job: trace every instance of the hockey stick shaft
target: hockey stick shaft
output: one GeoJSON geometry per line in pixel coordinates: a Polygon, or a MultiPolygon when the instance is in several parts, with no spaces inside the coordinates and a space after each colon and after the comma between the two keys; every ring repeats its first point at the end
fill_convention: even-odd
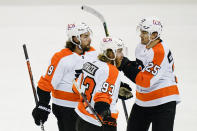
{"type": "Polygon", "coordinates": [[[73,80],[73,83],[78,91],[82,97],[84,101],[88,106],[89,108],[95,116],[98,122],[102,125],[103,125],[103,121],[99,118],[98,114],[91,105],[87,99],[84,93],[80,92],[80,90],[75,80],[73,80]]]}
{"type": "Polygon", "coordinates": [[[108,31],[106,22],[103,23],[103,24],[106,36],[108,37],[109,36],[109,32],[108,31]]]}
{"type": "MultiPolygon", "coordinates": [[[[31,83],[34,97],[36,105],[38,104],[38,100],[36,91],[34,83],[33,76],[30,63],[29,61],[29,57],[27,51],[26,45],[24,43],[23,48],[24,52],[27,66],[28,70],[31,83]]],[[[41,129],[42,131],[46,131],[44,130],[44,126],[42,122],[43,121],[40,121],[41,129]]]]}
{"type": "Polygon", "coordinates": [[[29,59],[26,46],[24,43],[23,48],[24,52],[27,66],[28,70],[31,83],[32,88],[35,101],[35,102],[37,106],[38,100],[35,87],[34,83],[33,76],[30,63],[29,60],[29,59]]]}
{"type": "Polygon", "coordinates": [[[125,115],[126,121],[128,121],[128,114],[125,101],[123,99],[122,101],[123,108],[125,115]]]}

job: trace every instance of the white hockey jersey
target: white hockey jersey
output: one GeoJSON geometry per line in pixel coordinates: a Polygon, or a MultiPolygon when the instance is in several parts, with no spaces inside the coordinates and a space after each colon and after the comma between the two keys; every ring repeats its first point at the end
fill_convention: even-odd
{"type": "Polygon", "coordinates": [[[171,51],[161,42],[149,49],[146,48],[146,45],[140,44],[139,43],[135,51],[136,59],[137,65],[138,63],[138,68],[142,70],[137,75],[135,79],[137,87],[136,90],[136,104],[137,104],[144,107],[155,106],[163,104],[171,101],[175,101],[179,102],[180,100],[179,93],[177,85],[177,80],[175,75],[173,74],[174,70],[174,63],[171,51]]]}
{"type": "Polygon", "coordinates": [[[95,59],[97,59],[97,53],[93,47],[91,47],[90,50],[83,55],[79,55],[73,52],[67,48],[63,49],[59,52],[58,52],[52,57],[50,65],[48,68],[47,73],[43,76],[41,77],[38,83],[38,87],[43,90],[48,92],[52,92],[52,101],[53,103],[61,106],[75,108],[80,98],[79,95],[74,93],[72,89],[73,81],[77,75],[79,75],[84,63],[88,60],[95,59]]]}
{"type": "MultiPolygon", "coordinates": [[[[99,101],[108,103],[110,106],[111,113],[111,117],[117,119],[118,115],[118,111],[116,106],[120,84],[120,74],[117,68],[113,65],[112,65],[98,60],[91,63],[89,62],[85,63],[83,67],[83,72],[80,76],[77,82],[79,86],[81,92],[85,93],[86,96],[92,107],[94,108],[94,104],[99,101]]],[[[94,115],[86,104],[86,103],[81,100],[75,110],[78,115],[83,119],[88,122],[98,126],[101,126],[94,115]]],[[[74,85],[72,89],[76,90],[74,85]]]]}

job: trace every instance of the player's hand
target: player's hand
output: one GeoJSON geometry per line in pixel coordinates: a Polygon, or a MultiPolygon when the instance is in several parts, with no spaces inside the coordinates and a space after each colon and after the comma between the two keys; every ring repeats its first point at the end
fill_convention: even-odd
{"type": "Polygon", "coordinates": [[[128,84],[121,82],[121,83],[118,96],[119,99],[126,100],[132,98],[133,96],[132,91],[131,93],[132,90],[130,86],[128,84]]]}
{"type": "Polygon", "coordinates": [[[40,125],[41,120],[43,124],[45,122],[46,122],[48,118],[48,114],[49,115],[51,110],[50,105],[46,105],[44,104],[38,103],[36,107],[33,109],[32,114],[33,117],[36,124],[36,125],[40,125]]]}

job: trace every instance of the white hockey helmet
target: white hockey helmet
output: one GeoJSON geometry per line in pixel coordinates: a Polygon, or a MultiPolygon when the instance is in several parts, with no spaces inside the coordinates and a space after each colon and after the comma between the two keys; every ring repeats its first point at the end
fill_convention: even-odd
{"type": "Polygon", "coordinates": [[[163,28],[162,24],[158,18],[154,17],[150,17],[142,19],[137,27],[137,30],[142,30],[148,32],[149,34],[150,35],[155,32],[159,33],[158,34],[157,38],[160,37],[160,36],[162,32],[162,28],[163,28]]]}
{"type": "Polygon", "coordinates": [[[123,49],[123,51],[125,47],[124,44],[123,40],[119,38],[111,37],[106,37],[102,39],[100,46],[101,53],[103,53],[107,58],[111,60],[115,60],[116,57],[116,53],[118,49],[123,49]],[[113,52],[115,56],[115,58],[112,59],[110,58],[106,55],[107,51],[107,49],[111,49],[113,52]]]}
{"type": "Polygon", "coordinates": [[[81,44],[80,36],[85,33],[90,32],[90,34],[92,34],[92,30],[90,28],[86,23],[82,22],[80,23],[76,23],[78,24],[72,23],[73,24],[68,24],[67,29],[67,34],[68,38],[73,44],[78,45],[78,44],[74,42],[72,38],[73,38],[74,35],[80,42],[80,43],[79,47],[81,44]]]}

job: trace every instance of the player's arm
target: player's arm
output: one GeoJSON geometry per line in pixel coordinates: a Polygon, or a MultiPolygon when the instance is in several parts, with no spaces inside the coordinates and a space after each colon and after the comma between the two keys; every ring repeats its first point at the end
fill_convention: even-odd
{"type": "Polygon", "coordinates": [[[58,60],[59,56],[60,55],[56,54],[52,57],[51,62],[49,66],[45,75],[41,77],[38,83],[37,92],[39,97],[39,101],[48,104],[50,100],[50,92],[54,90],[55,90],[55,89],[60,82],[67,68],[64,61],[60,59],[59,58],[58,60]]]}
{"type": "Polygon", "coordinates": [[[95,81],[97,82],[96,85],[96,92],[93,98],[93,99],[95,103],[94,108],[97,113],[103,117],[107,116],[111,114],[110,109],[110,105],[112,101],[111,95],[109,94],[108,89],[110,87],[110,83],[107,81],[107,77],[104,77],[108,75],[108,74],[105,69],[101,69],[97,71],[95,75],[95,81]]]}
{"type": "Polygon", "coordinates": [[[100,73],[100,79],[97,81],[99,82],[97,87],[96,94],[95,94],[93,99],[95,102],[94,108],[98,113],[98,114],[102,116],[104,122],[105,121],[106,123],[110,122],[114,124],[111,126],[116,126],[116,119],[115,119],[111,116],[110,105],[117,100],[118,92],[120,84],[121,83],[116,81],[119,81],[119,73],[116,67],[109,67],[109,75],[106,70],[102,70],[104,71],[100,73]],[[106,74],[107,78],[103,76],[105,76],[106,74]]]}
{"type": "Polygon", "coordinates": [[[151,55],[154,56],[143,69],[143,70],[138,69],[136,65],[135,67],[131,62],[131,61],[127,59],[123,59],[122,72],[123,70],[124,75],[128,78],[133,82],[142,87],[146,88],[150,87],[151,79],[156,76],[161,68],[161,64],[164,58],[164,51],[162,50],[157,50],[151,55]]]}
{"type": "Polygon", "coordinates": [[[123,71],[124,75],[128,78],[133,82],[136,83],[135,79],[137,75],[141,70],[137,68],[137,64],[136,61],[131,61],[126,57],[124,57],[119,68],[117,68],[121,71],[123,71]]]}
{"type": "Polygon", "coordinates": [[[50,66],[49,66],[46,74],[40,78],[39,82],[38,83],[37,92],[39,99],[39,101],[35,108],[33,110],[32,114],[36,124],[39,125],[40,125],[40,121],[42,121],[44,123],[46,120],[47,122],[48,116],[50,113],[51,108],[49,104],[51,98],[50,93],[53,89],[54,91],[54,87],[58,87],[57,86],[62,78],[63,77],[63,73],[65,73],[64,65],[62,61],[57,59],[59,58],[55,55],[54,55],[51,61],[51,62],[50,66]]]}

